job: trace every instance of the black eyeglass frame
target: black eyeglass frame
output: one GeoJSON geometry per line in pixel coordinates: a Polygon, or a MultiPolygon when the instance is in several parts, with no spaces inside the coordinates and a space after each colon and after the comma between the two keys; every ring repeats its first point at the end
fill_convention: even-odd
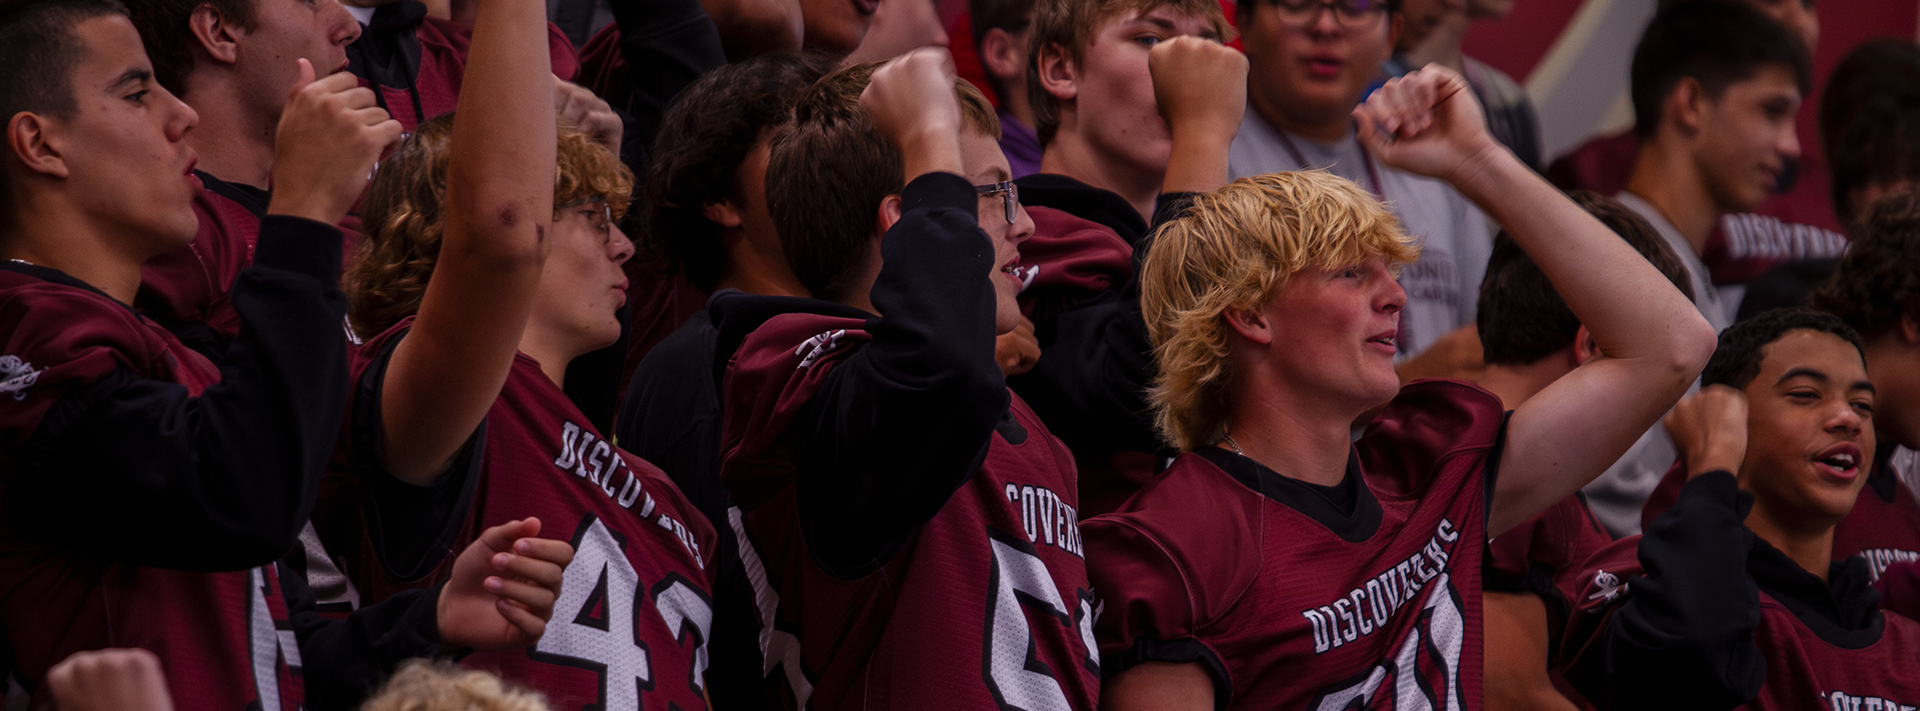
{"type": "Polygon", "coordinates": [[[1311,24],[1323,8],[1332,10],[1338,22],[1348,28],[1366,27],[1374,18],[1387,16],[1391,11],[1391,4],[1386,0],[1271,0],[1273,6],[1291,22],[1304,25],[1311,24]]]}
{"type": "Polygon", "coordinates": [[[973,186],[977,196],[984,197],[995,195],[1000,195],[1003,203],[1004,216],[1008,224],[1017,223],[1019,204],[1018,187],[1012,180],[990,184],[973,186]]]}

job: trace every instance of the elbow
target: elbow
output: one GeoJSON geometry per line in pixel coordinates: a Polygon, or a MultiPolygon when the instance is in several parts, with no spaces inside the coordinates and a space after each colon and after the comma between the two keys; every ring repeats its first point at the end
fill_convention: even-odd
{"type": "Polygon", "coordinates": [[[1683,386],[1694,381],[1717,350],[1718,334],[1705,318],[1695,311],[1689,310],[1685,318],[1680,320],[1674,327],[1669,351],[1671,359],[1670,367],[1676,378],[1683,386]]]}

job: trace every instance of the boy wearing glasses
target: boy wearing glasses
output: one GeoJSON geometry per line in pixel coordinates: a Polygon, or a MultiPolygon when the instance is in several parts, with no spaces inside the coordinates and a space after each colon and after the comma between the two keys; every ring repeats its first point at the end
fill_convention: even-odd
{"type": "Polygon", "coordinates": [[[1353,181],[1385,203],[1421,247],[1419,261],[1408,264],[1398,277],[1410,300],[1401,320],[1396,359],[1403,376],[1449,375],[1478,364],[1478,347],[1470,331],[1442,341],[1442,337],[1474,322],[1478,289],[1491,248],[1492,228],[1483,213],[1447,184],[1385,166],[1358,142],[1351,114],[1388,59],[1403,23],[1397,0],[1247,0],[1240,5],[1238,19],[1249,64],[1248,110],[1231,148],[1230,173],[1234,178],[1280,171],[1321,168],[1353,181]],[[1408,361],[1442,342],[1449,346],[1415,362],[1408,361]]]}
{"type": "Polygon", "coordinates": [[[993,109],[972,86],[958,80],[946,51],[928,47],[882,65],[858,65],[827,76],[800,98],[793,128],[774,145],[767,174],[768,202],[796,277],[817,297],[843,305],[844,314],[755,311],[750,297],[713,299],[722,334],[715,356],[726,359],[722,477],[738,510],[728,512],[759,604],[762,646],[781,708],[954,708],[1093,709],[1099,693],[1099,660],[1090,639],[1095,607],[1078,538],[1076,476],[1069,454],[1018,396],[1009,391],[994,357],[994,339],[1019,323],[1018,246],[1034,229],[1012,192],[993,109]]]}

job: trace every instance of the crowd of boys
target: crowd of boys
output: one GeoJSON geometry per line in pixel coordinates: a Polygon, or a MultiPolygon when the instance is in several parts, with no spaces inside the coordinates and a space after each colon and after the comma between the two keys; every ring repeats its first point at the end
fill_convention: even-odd
{"type": "Polygon", "coordinates": [[[11,708],[354,709],[399,672],[395,694],[454,683],[449,661],[535,692],[555,709],[1914,709],[1920,701],[1920,432],[1920,44],[1887,39],[1855,48],[1825,84],[1820,127],[1845,236],[1748,214],[1793,182],[1798,108],[1812,100],[1813,1],[1664,0],[1634,49],[1634,128],[1612,197],[1548,182],[1534,112],[1513,80],[1461,52],[1466,25],[1511,7],[1487,0],[969,0],[970,36],[947,37],[922,0],[612,2],[615,22],[577,51],[540,0],[0,0],[0,114],[8,116],[0,218],[0,654],[11,708]]]}

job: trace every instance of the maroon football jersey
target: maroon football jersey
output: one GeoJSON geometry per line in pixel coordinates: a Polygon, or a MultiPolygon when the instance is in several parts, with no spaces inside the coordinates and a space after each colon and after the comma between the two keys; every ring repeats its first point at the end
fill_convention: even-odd
{"type": "Polygon", "coordinates": [[[1096,627],[1104,659],[1123,668],[1142,661],[1201,662],[1215,675],[1216,704],[1243,709],[1458,709],[1478,705],[1482,677],[1481,572],[1489,466],[1505,426],[1499,399],[1462,381],[1431,380],[1408,385],[1357,440],[1347,471],[1356,499],[1350,514],[1308,487],[1215,447],[1185,454],[1119,511],[1085,521],[1090,576],[1106,607],[1096,627]]]}
{"type": "Polygon", "coordinates": [[[211,190],[198,190],[192,204],[199,221],[198,232],[191,243],[149,260],[142,265],[142,281],[137,302],[142,310],[161,318],[179,322],[203,324],[230,344],[237,335],[241,320],[227,297],[240,271],[251,265],[261,221],[246,207],[211,190]]]}
{"type": "MultiPolygon", "coordinates": [[[[251,708],[298,709],[304,697],[299,675],[300,657],[274,566],[224,573],[183,572],[104,561],[65,549],[20,541],[0,526],[0,619],[19,677],[36,687],[50,667],[76,652],[109,647],[143,647],[158,655],[176,708],[239,711],[251,708]]],[[[122,367],[145,379],[180,384],[195,396],[220,379],[217,368],[168,333],[102,293],[0,269],[0,403],[0,433],[7,450],[0,458],[0,483],[11,479],[17,453],[65,391],[93,383],[122,367]]],[[[36,701],[47,700],[43,686],[35,691],[36,701]]]]}
{"type": "Polygon", "coordinates": [[[991,440],[981,466],[897,552],[870,574],[840,581],[818,567],[799,526],[793,439],[788,429],[834,368],[870,339],[861,320],[794,313],[768,320],[739,347],[726,375],[722,474],[738,508],[742,559],[759,599],[766,670],[783,669],[786,708],[859,709],[1094,709],[1099,695],[1099,661],[1090,629],[1097,610],[1087,579],[1076,513],[1076,479],[1071,456],[1016,395],[1010,413],[1017,428],[1002,427],[991,440]]]}
{"type": "MultiPolygon", "coordinates": [[[[405,132],[412,133],[419,124],[455,109],[471,41],[471,28],[449,20],[428,17],[423,19],[415,32],[421,52],[417,75],[413,79],[413,90],[419,94],[419,114],[415,110],[414,100],[407,87],[377,86],[383,104],[392,118],[400,123],[405,132]]],[[[563,80],[573,80],[579,69],[580,60],[571,42],[555,24],[548,23],[549,57],[553,73],[563,80]]],[[[360,76],[359,85],[375,89],[375,84],[360,76]]]]}
{"type": "Polygon", "coordinates": [[[1560,595],[1561,613],[1564,618],[1566,601],[1573,599],[1586,582],[1582,576],[1585,563],[1590,555],[1614,542],[1580,496],[1574,495],[1490,540],[1485,568],[1488,576],[1502,580],[1498,586],[1491,578],[1486,584],[1486,589],[1560,595]],[[1547,573],[1552,590],[1537,589],[1524,583],[1536,568],[1547,573]]]}
{"type": "MultiPolygon", "coordinates": [[[[1876,580],[1894,562],[1920,560],[1920,500],[1906,481],[1920,464],[1920,455],[1904,447],[1886,447],[1876,457],[1866,486],[1862,488],[1851,512],[1835,526],[1833,557],[1837,560],[1858,554],[1866,558],[1871,576],[1876,580]]],[[[1658,485],[1643,508],[1643,525],[1648,525],[1673,506],[1686,479],[1681,466],[1676,463],[1658,485]]]]}
{"type": "Polygon", "coordinates": [[[1052,298],[1069,301],[1091,298],[1118,288],[1134,275],[1132,248],[1109,227],[1052,208],[1034,206],[1025,208],[1035,224],[1035,234],[1018,245],[1020,260],[1017,270],[1024,284],[1019,301],[1024,314],[1031,317],[1034,309],[1033,297],[1037,294],[1051,294],[1052,298]]]}
{"type": "MultiPolygon", "coordinates": [[[[1754,711],[1902,711],[1920,706],[1920,623],[1899,615],[1880,612],[1885,624],[1878,638],[1854,649],[1824,640],[1771,591],[1759,589],[1759,622],[1753,633],[1753,643],[1765,660],[1765,679],[1756,697],[1739,708],[1754,711]]],[[[1637,555],[1639,536],[1629,536],[1604,549],[1590,561],[1576,619],[1570,630],[1588,638],[1601,631],[1618,598],[1632,593],[1632,579],[1644,573],[1637,555]]],[[[1569,639],[1570,644],[1582,644],[1588,641],[1569,639]]]]}
{"type": "MultiPolygon", "coordinates": [[[[705,565],[715,537],[712,527],[658,468],[613,446],[528,356],[517,354],[501,393],[487,415],[467,524],[450,549],[460,552],[484,529],[533,515],[542,521],[542,537],[570,540],[576,551],[543,638],[529,648],[473,654],[462,660],[465,667],[489,670],[543,692],[556,708],[641,709],[705,709],[706,641],[712,620],[711,581],[705,565]]],[[[425,587],[446,579],[455,555],[446,555],[432,572],[419,580],[395,580],[367,546],[349,566],[369,603],[400,589],[425,587]]],[[[356,351],[354,382],[384,357],[413,321],[409,318],[356,351]]],[[[378,405],[357,397],[353,407],[378,405]]],[[[378,420],[349,416],[353,423],[378,420]]]]}

